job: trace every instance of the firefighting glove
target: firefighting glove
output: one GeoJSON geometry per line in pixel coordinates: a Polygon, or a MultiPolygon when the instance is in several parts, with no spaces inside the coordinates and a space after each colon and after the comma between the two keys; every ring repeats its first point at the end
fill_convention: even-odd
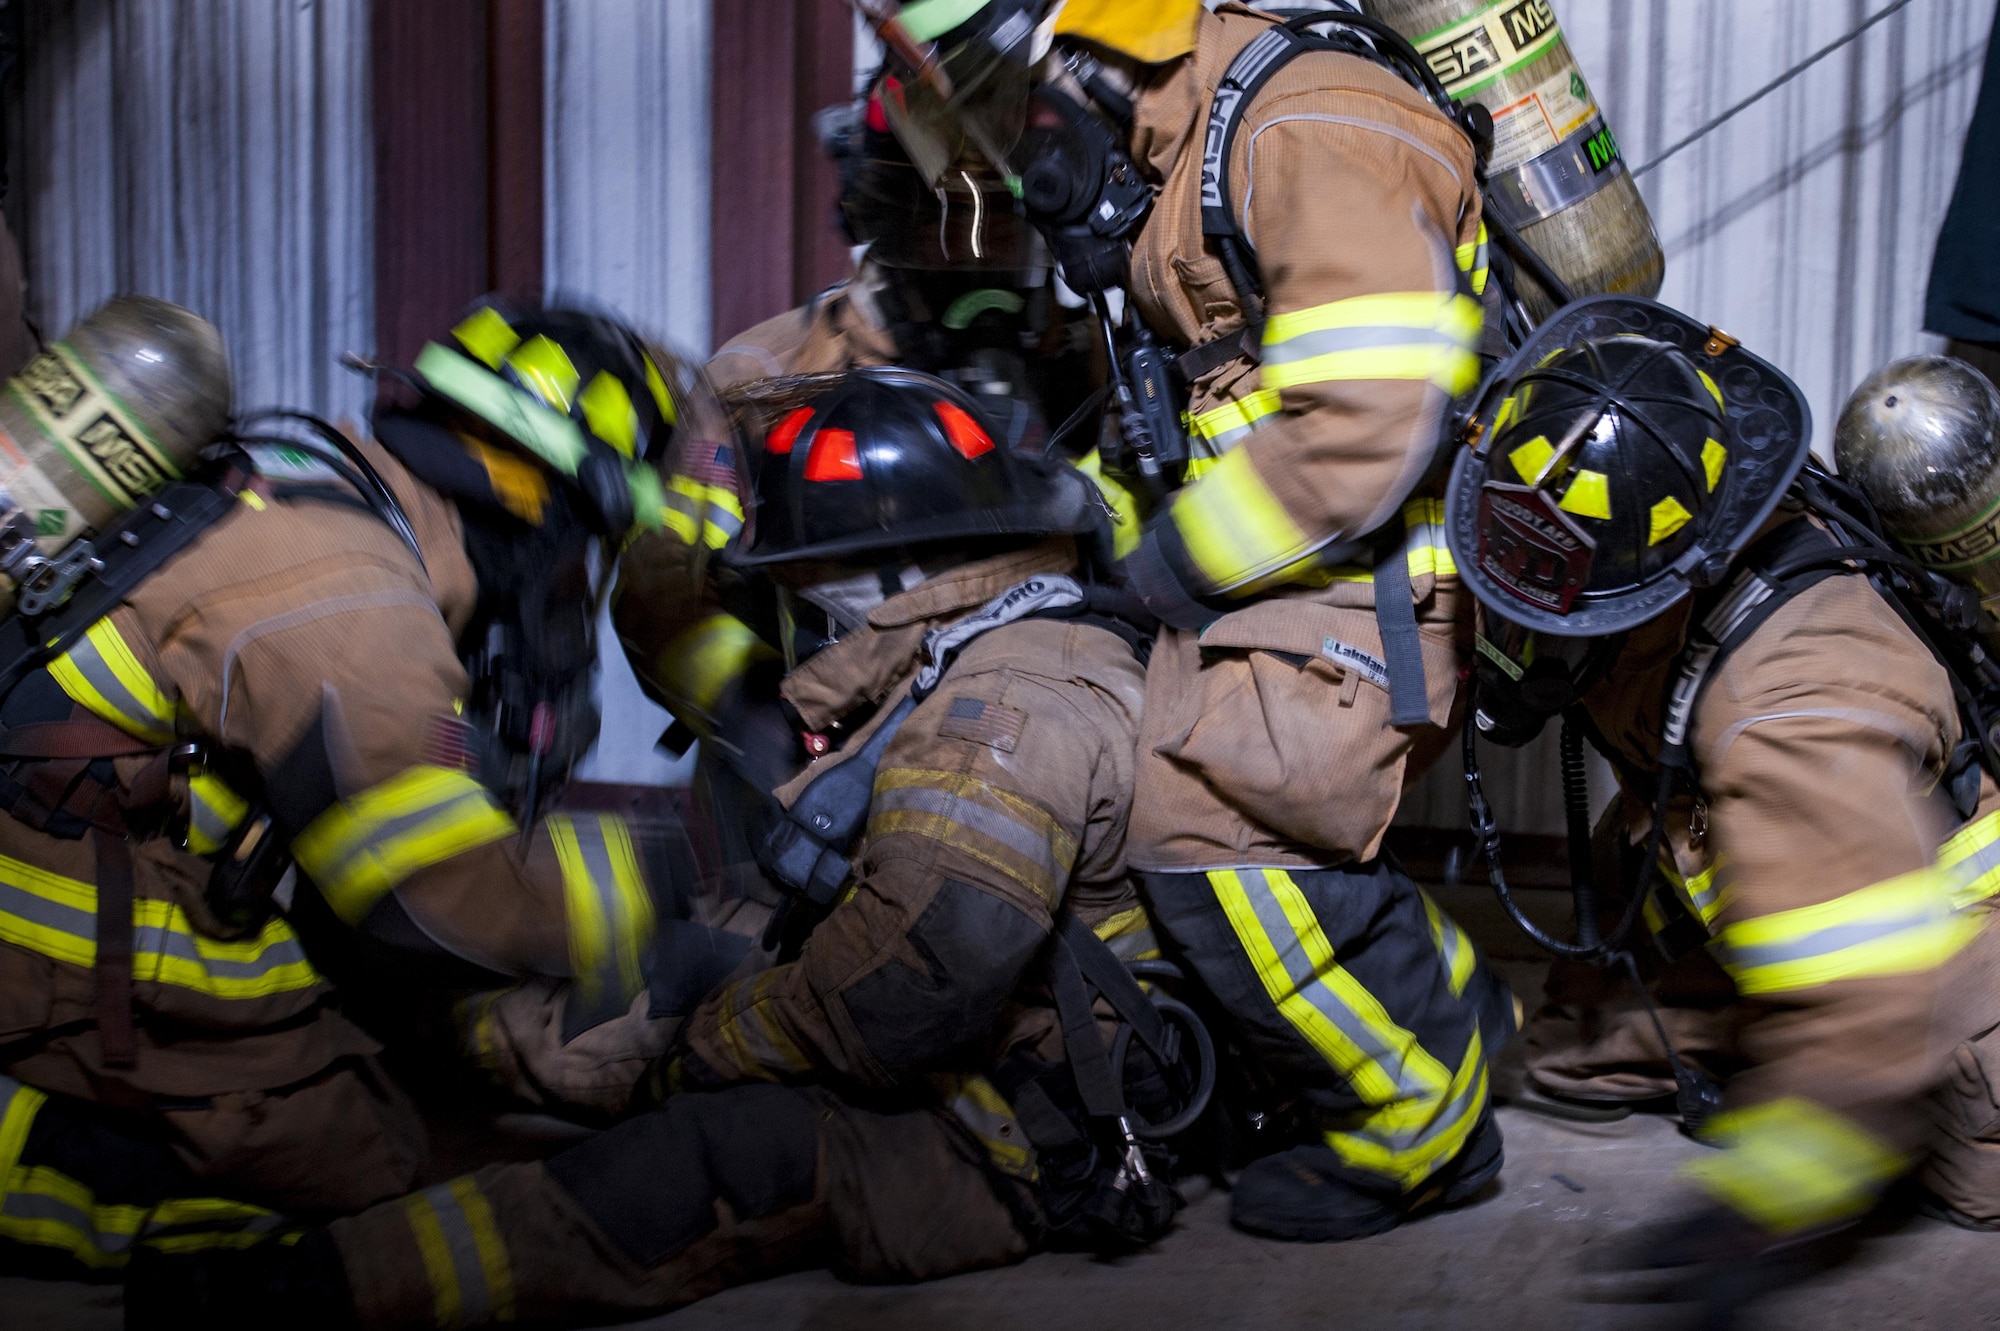
{"type": "Polygon", "coordinates": [[[1587,1302],[1684,1304],[1683,1327],[1717,1331],[1741,1325],[1749,1305],[1830,1265],[1852,1238],[1852,1226],[1790,1238],[1776,1237],[1727,1207],[1710,1202],[1665,1221],[1648,1224],[1585,1259],[1579,1293],[1587,1302]]]}

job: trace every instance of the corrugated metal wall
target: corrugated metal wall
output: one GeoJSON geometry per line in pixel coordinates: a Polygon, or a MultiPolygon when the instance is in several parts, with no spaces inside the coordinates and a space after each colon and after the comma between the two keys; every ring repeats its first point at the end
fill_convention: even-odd
{"type": "MultiPolygon", "coordinates": [[[[613,309],[638,326],[704,357],[709,349],[709,3],[688,0],[547,0],[545,275],[550,293],[579,296],[613,309]]],[[[642,696],[607,622],[601,625],[600,701],[606,722],[599,741],[579,771],[586,779],[633,782],[683,780],[690,766],[670,763],[653,747],[670,718],[642,696]]]]}
{"type": "Polygon", "coordinates": [[[627,318],[704,356],[709,348],[709,4],[687,0],[548,0],[547,145],[546,277],[550,291],[583,295],[620,311],[627,318]]]}
{"type": "MultiPolygon", "coordinates": [[[[1826,455],[1839,406],[1861,378],[1884,361],[1942,345],[1921,329],[1923,299],[1936,235],[1953,188],[1996,0],[1918,0],[1640,181],[1667,253],[1664,300],[1728,331],[1791,374],[1811,400],[1818,451],[1826,455]]],[[[1887,5],[1889,0],[1557,0],[1556,10],[1575,54],[1634,167],[1645,162],[1887,5]]],[[[1487,788],[1505,827],[1558,833],[1562,826],[1553,733],[1521,754],[1487,750],[1487,788]]],[[[1464,802],[1457,761],[1447,757],[1404,805],[1403,822],[1462,826],[1464,802]]]]}
{"type": "Polygon", "coordinates": [[[371,148],[367,75],[368,2],[361,0],[28,0],[25,16],[26,62],[11,128],[13,174],[32,314],[50,337],[117,291],[143,292],[185,304],[220,325],[231,350],[240,406],[283,402],[333,414],[358,412],[369,394],[365,384],[335,363],[340,351],[373,349],[371,148]]]}

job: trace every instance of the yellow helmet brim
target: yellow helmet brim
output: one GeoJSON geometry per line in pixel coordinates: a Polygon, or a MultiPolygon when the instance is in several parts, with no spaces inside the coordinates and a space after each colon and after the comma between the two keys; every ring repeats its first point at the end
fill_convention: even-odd
{"type": "Polygon", "coordinates": [[[1201,0],[1065,0],[1056,20],[1055,33],[1090,41],[1145,63],[1162,63],[1187,54],[1195,48],[1198,23],[1203,7],[1201,0]]]}

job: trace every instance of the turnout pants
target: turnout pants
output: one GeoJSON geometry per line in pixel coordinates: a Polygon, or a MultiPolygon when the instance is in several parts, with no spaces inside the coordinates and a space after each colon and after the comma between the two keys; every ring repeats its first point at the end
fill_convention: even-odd
{"type": "Polygon", "coordinates": [[[373,1327],[469,1326],[509,1320],[613,1318],[682,1306],[736,1284],[812,1266],[829,1266],[846,1278],[874,1282],[916,1281],[1012,1262],[1026,1256],[1037,1221],[1031,1202],[992,1172],[975,1144],[943,1114],[927,1110],[884,1112],[860,1108],[820,1089],[752,1085],[680,1096],[543,1163],[492,1166],[330,1226],[361,1323],[373,1327]]]}
{"type": "Polygon", "coordinates": [[[338,1069],[303,1087],[254,1097],[223,1097],[148,1114],[111,1109],[42,1091],[0,1074],[0,1269],[33,1276],[75,1278],[117,1273],[140,1244],[171,1253],[248,1246],[301,1227],[291,1220],[360,1207],[409,1187],[421,1155],[421,1135],[400,1100],[368,1063],[357,1069],[338,1069]]]}
{"type": "Polygon", "coordinates": [[[1391,1198],[1414,1192],[1461,1151],[1489,1107],[1488,1060],[1515,1030],[1512,1000],[1506,986],[1488,971],[1469,938],[1406,874],[1384,859],[1335,870],[1234,869],[1141,875],[1157,922],[1235,1022],[1249,1051],[1311,1103],[1321,1139],[1343,1161],[1355,1186],[1391,1198]]]}

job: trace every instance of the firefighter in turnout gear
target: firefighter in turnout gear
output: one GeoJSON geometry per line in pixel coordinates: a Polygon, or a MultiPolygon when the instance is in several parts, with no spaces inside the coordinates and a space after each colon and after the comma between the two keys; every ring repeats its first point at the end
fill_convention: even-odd
{"type": "MultiPolygon", "coordinates": [[[[664,500],[651,467],[689,414],[671,364],[650,358],[624,329],[562,310],[512,316],[484,305],[418,362],[424,405],[380,417],[381,444],[356,444],[306,417],[254,416],[97,541],[98,560],[58,605],[33,612],[28,581],[7,630],[0,863],[0,1238],[96,1271],[119,1267],[140,1247],[241,1246],[318,1215],[349,1211],[408,1189],[424,1156],[420,1122],[375,1063],[379,1046],[332,1004],[326,973],[359,945],[472,975],[576,977],[575,1027],[621,1014],[643,988],[656,890],[670,875],[616,816],[533,816],[595,727],[585,675],[592,603],[579,571],[588,539],[661,524],[664,500]]],[[[126,302],[125,324],[62,344],[29,371],[38,412],[58,434],[82,400],[159,458],[154,429],[222,435],[230,395],[218,334],[158,302],[126,302]],[[135,373],[174,385],[174,409],[149,431],[129,386],[135,373]],[[92,385],[122,384],[113,403],[92,385]]]]}
{"type": "Polygon", "coordinates": [[[1380,850],[1403,789],[1443,747],[1464,652],[1464,600],[1439,528],[1440,495],[1428,482],[1453,401],[1478,379],[1487,271],[1473,144],[1394,70],[1238,5],[1075,0],[1051,11],[1019,1],[903,8],[902,36],[929,44],[954,89],[1016,87],[985,52],[1010,50],[1041,79],[1026,99],[928,98],[918,78],[890,118],[919,164],[954,143],[1005,148],[1070,286],[1126,288],[1134,316],[1121,325],[1097,298],[1127,393],[1121,477],[1158,510],[1122,563],[1130,585],[1165,623],[1149,668],[1130,848],[1159,927],[1236,1021],[1241,1042],[1303,1107],[1297,1134],[1263,1144],[1232,1195],[1236,1224],[1275,1237],[1327,1241],[1383,1231],[1420,1209],[1468,1200],[1499,1171],[1502,1151],[1488,1105],[1487,1061],[1514,1029],[1510,999],[1463,933],[1380,850]],[[1168,381],[1185,391],[1184,412],[1147,412],[1168,381]]]}
{"type": "Polygon", "coordinates": [[[1911,627],[1921,621],[1852,562],[1864,529],[1824,501],[1835,484],[1806,461],[1810,419],[1791,381],[1721,333],[1647,300],[1602,297],[1574,304],[1537,332],[1502,372],[1457,463],[1446,508],[1451,548],[1481,606],[1478,725],[1502,741],[1520,743],[1560,712],[1614,763],[1623,789],[1601,837],[1626,875],[1589,934],[1613,957],[1643,920],[1669,957],[1708,945],[1739,996],[1743,1069],[1699,1133],[1718,1149],[1686,1167],[1693,1198],[1681,1218],[1641,1232],[1605,1263],[1612,1289],[1698,1300],[1717,1316],[1780,1279],[1800,1241],[1855,1221],[1921,1156],[1928,1124],[1925,1100],[1958,1038],[1942,996],[1967,984],[1957,968],[1991,965],[1984,923],[2000,826],[2000,798],[1966,739],[1948,665],[1911,627]]]}
{"type": "Polygon", "coordinates": [[[629,1316],[684,1304],[734,1283],[816,1262],[863,1281],[922,1279],[1015,1260],[1047,1242],[1127,1249],[1159,1233],[1175,1211],[1159,1143],[1200,1111],[1186,1054],[1207,1037],[1142,992],[1124,963],[1156,952],[1123,858],[1146,641],[1129,599],[1090,583],[1074,541],[1100,519],[1085,481],[1065,466],[1021,459],[998,445],[973,400],[939,380],[900,369],[860,370],[781,416],[757,459],[755,539],[732,559],[771,572],[789,670],[781,690],[796,727],[795,777],[774,792],[764,862],[790,901],[773,934],[791,959],[754,966],[700,1003],[653,1080],[665,1102],[544,1163],[497,1166],[336,1223],[287,1250],[153,1265],[133,1293],[137,1320],[210,1290],[203,1322],[223,1328],[318,1303],[366,1326],[469,1325],[516,1318],[629,1316]]]}

